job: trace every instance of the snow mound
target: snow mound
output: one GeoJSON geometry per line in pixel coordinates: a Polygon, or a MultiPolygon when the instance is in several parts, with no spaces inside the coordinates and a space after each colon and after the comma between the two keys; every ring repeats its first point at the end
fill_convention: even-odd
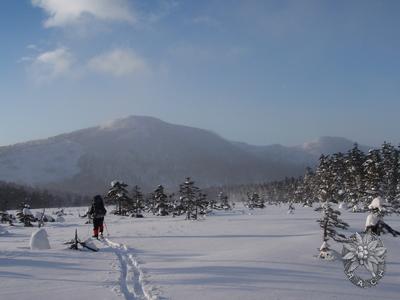
{"type": "Polygon", "coordinates": [[[41,250],[50,249],[50,246],[47,233],[45,229],[43,227],[32,234],[30,241],[30,246],[31,250],[41,250]]]}
{"type": "Polygon", "coordinates": [[[370,209],[379,209],[380,211],[384,210],[383,204],[383,200],[382,197],[378,196],[379,197],[374,198],[371,203],[368,207],[370,209]]]}
{"type": "Polygon", "coordinates": [[[370,226],[374,226],[378,223],[379,219],[375,214],[371,213],[367,216],[365,227],[366,227],[366,228],[370,226]]]}
{"type": "Polygon", "coordinates": [[[92,238],[89,238],[83,242],[86,246],[97,251],[98,250],[99,250],[92,238]]]}
{"type": "Polygon", "coordinates": [[[64,217],[60,216],[57,216],[56,221],[57,222],[61,223],[65,222],[65,221],[64,217]]]}

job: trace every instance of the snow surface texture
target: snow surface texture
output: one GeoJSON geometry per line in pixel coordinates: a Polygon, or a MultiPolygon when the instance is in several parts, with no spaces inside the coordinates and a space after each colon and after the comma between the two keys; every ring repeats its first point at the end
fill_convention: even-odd
{"type": "Polygon", "coordinates": [[[30,249],[33,250],[44,250],[52,248],[50,246],[50,244],[48,238],[48,236],[46,231],[43,227],[35,232],[33,232],[30,241],[30,249]]]}
{"type": "Polygon", "coordinates": [[[65,222],[65,218],[62,216],[57,216],[56,218],[56,222],[62,223],[65,222]]]}
{"type": "MultiPolygon", "coordinates": [[[[356,287],[345,278],[342,260],[328,261],[316,259],[321,242],[321,232],[315,221],[320,215],[311,208],[296,207],[294,215],[287,215],[287,207],[268,207],[263,210],[249,211],[238,204],[234,211],[219,211],[202,221],[188,221],[181,217],[160,217],[146,216],[142,219],[133,219],[128,217],[106,216],[105,242],[95,241],[100,252],[66,250],[68,246],[62,243],[73,238],[75,229],[78,228],[79,237],[84,240],[91,235],[91,225],[84,225],[84,220],[79,218],[77,209],[67,209],[66,213],[73,212],[75,216],[65,215],[65,223],[46,223],[52,249],[31,252],[26,246],[32,232],[38,229],[21,226],[5,227],[11,234],[0,237],[0,299],[13,300],[69,299],[124,300],[148,299],[197,300],[204,299],[215,300],[266,300],[334,300],[352,300],[399,299],[400,289],[400,240],[387,235],[381,237],[388,251],[386,274],[377,287],[365,290],[356,287]]],[[[366,214],[354,214],[344,211],[342,217],[350,226],[347,235],[364,230],[366,214]]],[[[400,227],[399,217],[391,216],[384,220],[396,229],[400,227]]],[[[341,252],[341,246],[330,241],[333,251],[341,252]]],[[[80,208],[81,214],[86,209],[80,208]]]]}

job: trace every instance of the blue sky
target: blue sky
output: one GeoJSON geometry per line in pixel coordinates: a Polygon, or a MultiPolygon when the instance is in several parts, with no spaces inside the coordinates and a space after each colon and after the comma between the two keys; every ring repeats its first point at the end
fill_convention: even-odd
{"type": "Polygon", "coordinates": [[[346,137],[364,144],[377,145],[386,140],[396,144],[400,141],[398,126],[400,107],[400,1],[339,0],[335,1],[204,0],[200,1],[158,0],[154,1],[106,0],[3,0],[0,4],[0,112],[0,146],[54,135],[104,123],[110,120],[131,115],[150,115],[170,122],[209,129],[229,139],[256,144],[273,144],[296,145],[325,135],[346,137]]]}

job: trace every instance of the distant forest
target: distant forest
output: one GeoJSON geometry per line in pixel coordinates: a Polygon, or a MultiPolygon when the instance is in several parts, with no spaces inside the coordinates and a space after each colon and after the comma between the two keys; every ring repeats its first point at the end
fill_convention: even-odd
{"type": "Polygon", "coordinates": [[[259,184],[216,187],[205,190],[209,194],[214,194],[218,191],[222,191],[233,201],[246,201],[255,193],[266,202],[273,203],[301,203],[311,207],[313,203],[324,201],[328,198],[330,202],[338,203],[342,202],[356,210],[366,209],[374,197],[379,196],[383,197],[393,212],[400,213],[400,148],[385,142],[380,149],[371,149],[367,154],[360,150],[357,144],[346,153],[337,153],[330,155],[321,155],[317,169],[307,168],[304,176],[297,178],[288,178],[284,180],[259,184]]]}
{"type": "Polygon", "coordinates": [[[15,209],[22,203],[27,203],[33,208],[51,207],[82,206],[89,205],[90,201],[89,197],[70,193],[50,191],[45,189],[41,189],[0,181],[0,211],[15,209]]]}
{"type": "MultiPolygon", "coordinates": [[[[318,165],[315,170],[307,168],[304,176],[296,178],[287,178],[281,181],[240,185],[207,187],[202,189],[208,200],[215,200],[221,192],[227,196],[231,202],[246,202],[250,199],[256,197],[267,203],[301,203],[308,206],[327,198],[336,203],[344,202],[355,209],[365,209],[373,198],[379,195],[386,199],[395,212],[400,213],[400,148],[385,142],[380,149],[373,149],[366,153],[362,152],[356,143],[347,153],[337,153],[330,155],[321,155],[318,165]]],[[[30,204],[32,208],[47,207],[88,206],[91,201],[90,197],[64,192],[58,192],[24,186],[0,181],[0,210],[15,209],[22,203],[30,204]]],[[[172,193],[168,197],[173,203],[177,193],[172,193]]],[[[155,192],[146,194],[144,198],[152,198],[155,192]]]]}

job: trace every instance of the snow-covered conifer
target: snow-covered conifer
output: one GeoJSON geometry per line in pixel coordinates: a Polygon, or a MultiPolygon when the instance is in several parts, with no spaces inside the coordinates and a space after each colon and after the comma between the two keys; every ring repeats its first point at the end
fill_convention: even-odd
{"type": "Polygon", "coordinates": [[[35,222],[35,218],[30,210],[30,206],[27,204],[21,204],[16,214],[16,215],[20,222],[24,224],[25,227],[33,227],[32,222],[35,222]]]}
{"type": "Polygon", "coordinates": [[[196,186],[189,176],[184,183],[180,185],[180,189],[179,193],[181,198],[183,208],[186,212],[186,218],[190,220],[191,219],[198,219],[200,214],[201,215],[205,214],[206,210],[208,204],[206,195],[202,193],[200,189],[196,186]]]}
{"type": "Polygon", "coordinates": [[[377,196],[382,194],[382,189],[383,167],[382,160],[381,156],[380,151],[376,149],[371,149],[367,155],[364,164],[363,163],[365,177],[364,178],[365,193],[366,195],[364,201],[364,207],[366,208],[373,198],[377,196]]]}
{"type": "Polygon", "coordinates": [[[320,201],[320,206],[314,210],[321,212],[322,214],[321,218],[317,221],[323,231],[322,239],[325,246],[324,248],[324,252],[320,251],[320,257],[324,258],[330,250],[328,244],[329,239],[340,242],[346,239],[345,235],[337,232],[336,229],[348,229],[348,224],[343,221],[338,217],[342,214],[339,211],[334,209],[333,204],[337,202],[335,198],[336,192],[334,182],[334,176],[332,170],[332,160],[327,156],[321,155],[316,173],[318,177],[318,197],[320,201]]]}
{"type": "Polygon", "coordinates": [[[169,210],[168,197],[164,192],[164,187],[160,184],[154,192],[154,213],[160,216],[165,216],[169,214],[169,210]]]}
{"type": "Polygon", "coordinates": [[[112,204],[116,205],[116,209],[114,213],[117,215],[125,215],[129,212],[131,208],[132,200],[129,198],[127,188],[128,185],[121,181],[114,181],[111,183],[111,187],[108,192],[107,195],[106,201],[110,204],[112,204]]]}
{"type": "Polygon", "coordinates": [[[358,144],[354,144],[354,146],[347,154],[345,158],[346,174],[345,185],[345,201],[350,204],[347,206],[352,207],[357,206],[364,201],[365,190],[364,169],[363,164],[365,160],[365,154],[359,149],[358,144]]]}
{"type": "Polygon", "coordinates": [[[229,198],[228,197],[225,193],[221,191],[218,195],[217,198],[216,204],[214,205],[214,209],[223,210],[231,210],[232,208],[229,202],[229,198]]]}
{"type": "Polygon", "coordinates": [[[387,203],[386,214],[394,213],[400,213],[400,203],[398,195],[398,190],[400,182],[400,151],[393,146],[389,143],[384,142],[381,148],[382,166],[382,195],[384,199],[386,199],[387,203]]]}
{"type": "Polygon", "coordinates": [[[246,205],[249,209],[260,208],[265,208],[265,203],[263,198],[259,196],[259,194],[254,192],[254,193],[250,195],[250,194],[247,195],[248,197],[246,205]]]}
{"type": "Polygon", "coordinates": [[[133,206],[131,212],[130,212],[133,217],[143,217],[143,210],[145,209],[145,205],[143,195],[141,191],[139,186],[135,185],[132,192],[132,196],[133,206]]]}

